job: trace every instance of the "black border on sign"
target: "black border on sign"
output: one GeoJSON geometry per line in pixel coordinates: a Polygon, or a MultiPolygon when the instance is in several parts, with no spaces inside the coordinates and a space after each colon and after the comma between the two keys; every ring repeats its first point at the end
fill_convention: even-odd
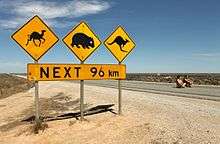
{"type": "Polygon", "coordinates": [[[133,52],[133,50],[136,46],[135,42],[133,40],[128,34],[125,30],[120,24],[106,39],[105,39],[104,43],[105,47],[109,50],[108,51],[112,52],[111,53],[118,61],[120,64],[123,60],[124,62],[124,60],[131,52],[132,50],[133,52]],[[106,42],[113,34],[118,28],[122,28],[125,33],[134,44],[134,46],[130,52],[127,53],[121,61],[116,57],[112,51],[110,51],[110,50],[106,44],[105,45],[106,42]]]}
{"type": "Polygon", "coordinates": [[[84,21],[80,21],[80,23],[75,26],[74,27],[69,33],[68,31],[68,33],[62,40],[64,44],[68,47],[68,50],[69,48],[71,52],[74,53],[75,56],[82,62],[84,62],[87,58],[91,56],[91,54],[93,54],[93,52],[95,52],[102,43],[102,42],[99,38],[92,30],[88,24],[84,21]],[[92,53],[91,52],[84,60],[80,60],[82,59],[71,49],[72,48],[68,46],[64,41],[65,38],[71,33],[80,25],[82,24],[83,22],[89,29],[93,34],[100,42],[100,43],[95,49],[92,53]]]}
{"type": "Polygon", "coordinates": [[[59,39],[56,35],[52,30],[50,27],[48,27],[46,23],[37,15],[36,15],[29,20],[21,27],[12,34],[11,37],[25,52],[30,56],[31,56],[31,58],[35,60],[36,61],[37,61],[45,54],[59,41],[59,39]],[[37,59],[36,59],[27,51],[25,51],[27,50],[23,48],[20,44],[21,43],[19,43],[12,37],[18,32],[31,21],[36,17],[39,18],[39,19],[49,30],[57,39],[55,43],[50,47],[37,59]]]}
{"type": "MultiPolygon", "coordinates": [[[[123,79],[119,79],[121,78],[117,79],[115,79],[113,78],[108,80],[125,80],[127,76],[127,68],[125,64],[74,64],[68,63],[70,64],[64,63],[57,63],[59,64],[55,63],[28,63],[27,66],[27,70],[26,68],[27,72],[27,80],[28,78],[29,73],[28,69],[28,65],[110,65],[108,66],[114,65],[112,66],[117,65],[124,66],[125,68],[125,78],[123,79]]],[[[57,80],[37,80],[40,81],[74,81],[76,80],[68,79],[61,79],[57,80]]],[[[94,80],[107,80],[105,79],[91,79],[94,80]]],[[[90,79],[83,79],[86,80],[92,80],[90,79]]]]}

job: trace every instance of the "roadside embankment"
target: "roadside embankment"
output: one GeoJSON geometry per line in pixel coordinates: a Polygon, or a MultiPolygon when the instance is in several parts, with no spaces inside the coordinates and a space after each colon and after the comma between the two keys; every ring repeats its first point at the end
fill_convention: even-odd
{"type": "Polygon", "coordinates": [[[31,88],[32,86],[33,88],[33,83],[24,78],[19,77],[8,74],[0,74],[0,99],[5,98],[13,94],[20,92],[22,92],[31,88]]]}

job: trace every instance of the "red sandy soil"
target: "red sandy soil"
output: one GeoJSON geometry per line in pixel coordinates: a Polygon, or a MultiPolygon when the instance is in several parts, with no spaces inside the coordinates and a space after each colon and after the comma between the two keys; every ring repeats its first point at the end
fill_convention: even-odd
{"type": "MultiPolygon", "coordinates": [[[[23,143],[32,144],[89,144],[149,144],[210,144],[220,144],[220,103],[216,101],[212,101],[179,97],[141,92],[137,92],[125,90],[122,91],[123,101],[123,115],[119,116],[109,112],[94,115],[86,117],[86,121],[82,122],[74,118],[63,120],[47,122],[48,127],[41,131],[37,135],[33,133],[33,124],[20,121],[34,114],[33,110],[34,106],[34,88],[27,91],[15,94],[9,97],[0,100],[0,109],[1,113],[0,120],[0,144],[19,144],[23,143]]],[[[64,113],[79,111],[79,84],[75,83],[61,82],[40,82],[40,95],[41,115],[48,116],[55,116],[64,113]]],[[[95,86],[85,86],[85,108],[92,107],[102,104],[116,104],[113,108],[117,113],[117,89],[107,88],[103,88],[95,86]]]]}

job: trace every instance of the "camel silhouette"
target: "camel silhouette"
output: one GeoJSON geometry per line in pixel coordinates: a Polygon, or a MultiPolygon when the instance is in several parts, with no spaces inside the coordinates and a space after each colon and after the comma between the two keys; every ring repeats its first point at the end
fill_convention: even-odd
{"type": "Polygon", "coordinates": [[[37,32],[33,31],[35,32],[32,32],[29,36],[28,34],[28,39],[26,45],[26,47],[29,43],[29,41],[33,41],[34,45],[38,47],[40,47],[41,43],[41,40],[43,40],[42,44],[43,43],[45,42],[45,39],[43,38],[44,34],[46,31],[47,30],[41,30],[41,34],[37,32]],[[39,41],[39,45],[36,44],[35,40],[38,40],[39,41]]]}

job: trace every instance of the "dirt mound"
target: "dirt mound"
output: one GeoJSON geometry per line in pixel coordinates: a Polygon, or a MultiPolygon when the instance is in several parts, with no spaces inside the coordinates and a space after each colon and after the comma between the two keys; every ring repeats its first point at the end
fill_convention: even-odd
{"type": "Polygon", "coordinates": [[[33,83],[23,78],[7,74],[0,74],[0,99],[5,98],[13,94],[27,90],[31,88],[32,86],[33,88],[33,83]]]}

